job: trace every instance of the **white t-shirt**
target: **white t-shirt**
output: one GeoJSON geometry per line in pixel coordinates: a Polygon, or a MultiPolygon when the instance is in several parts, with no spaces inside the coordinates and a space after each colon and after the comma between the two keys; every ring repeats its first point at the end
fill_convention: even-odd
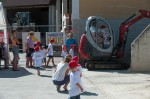
{"type": "Polygon", "coordinates": [[[41,67],[42,66],[42,62],[43,56],[41,52],[39,50],[38,52],[34,52],[32,57],[33,61],[34,59],[35,67],[41,67]]]}
{"type": "Polygon", "coordinates": [[[70,75],[70,84],[69,95],[70,97],[75,96],[80,94],[81,92],[80,88],[75,84],[80,83],[78,84],[82,85],[81,82],[80,72],[78,71],[74,72],[71,72],[70,75]]]}
{"type": "Polygon", "coordinates": [[[67,54],[67,51],[62,51],[61,55],[64,59],[67,54]]]}
{"type": "Polygon", "coordinates": [[[93,33],[97,32],[96,31],[96,27],[92,25],[90,28],[90,31],[93,33]]]}
{"type": "Polygon", "coordinates": [[[108,29],[101,29],[101,33],[103,34],[104,39],[107,39],[107,36],[111,34],[109,33],[108,29]]]}
{"type": "Polygon", "coordinates": [[[67,63],[62,62],[58,64],[55,72],[52,78],[52,80],[59,81],[63,81],[65,77],[66,70],[69,68],[68,63],[67,63]]]}
{"type": "Polygon", "coordinates": [[[96,27],[93,26],[93,24],[90,28],[90,29],[92,36],[93,40],[94,39],[95,42],[96,38],[96,27]]]}
{"type": "Polygon", "coordinates": [[[69,54],[71,54],[72,58],[74,57],[74,50],[72,49],[70,49],[69,54]]]}
{"type": "Polygon", "coordinates": [[[104,44],[106,45],[110,45],[110,43],[107,39],[110,35],[109,31],[106,27],[105,29],[101,29],[101,33],[103,34],[104,40],[104,44]]]}
{"type": "Polygon", "coordinates": [[[46,56],[46,50],[44,49],[42,50],[41,51],[41,52],[43,56],[44,59],[46,56]]]}
{"type": "Polygon", "coordinates": [[[78,66],[77,68],[80,73],[84,72],[83,71],[81,66],[78,66]]]}
{"type": "Polygon", "coordinates": [[[48,49],[50,49],[48,53],[48,56],[53,56],[53,47],[51,43],[48,45],[48,49]]]}

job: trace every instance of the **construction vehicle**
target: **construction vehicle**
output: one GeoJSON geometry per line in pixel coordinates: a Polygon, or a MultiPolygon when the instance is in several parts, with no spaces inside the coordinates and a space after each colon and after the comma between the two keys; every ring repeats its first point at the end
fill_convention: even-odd
{"type": "Polygon", "coordinates": [[[123,69],[128,68],[128,65],[119,61],[119,59],[123,58],[124,56],[125,45],[126,45],[128,35],[128,31],[129,27],[137,22],[143,18],[150,18],[150,11],[144,10],[139,10],[138,13],[136,13],[131,16],[127,19],[120,25],[119,31],[119,38],[117,42],[115,42],[115,35],[111,27],[105,19],[96,16],[92,16],[87,19],[86,24],[85,32],[81,37],[79,47],[79,52],[81,56],[85,62],[85,68],[86,66],[88,70],[91,70],[96,68],[105,69],[123,69]]]}

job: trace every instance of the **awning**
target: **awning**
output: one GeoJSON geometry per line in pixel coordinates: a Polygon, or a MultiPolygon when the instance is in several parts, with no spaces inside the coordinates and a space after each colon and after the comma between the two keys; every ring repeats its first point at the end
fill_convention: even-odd
{"type": "Polygon", "coordinates": [[[56,0],[3,0],[3,3],[4,7],[7,7],[5,8],[10,7],[20,7],[29,6],[33,6],[44,5],[55,4],[56,0]]]}

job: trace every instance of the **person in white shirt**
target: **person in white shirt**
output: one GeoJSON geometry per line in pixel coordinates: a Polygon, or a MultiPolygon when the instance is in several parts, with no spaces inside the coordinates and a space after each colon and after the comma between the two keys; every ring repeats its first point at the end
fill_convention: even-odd
{"type": "Polygon", "coordinates": [[[53,45],[52,44],[54,43],[54,39],[51,39],[49,44],[48,47],[48,57],[47,66],[48,66],[51,59],[52,59],[53,67],[57,66],[54,64],[53,49],[53,45]]]}
{"type": "Polygon", "coordinates": [[[46,67],[46,53],[47,53],[43,46],[40,44],[40,50],[43,56],[43,60],[42,63],[43,61],[46,67]]]}
{"type": "Polygon", "coordinates": [[[96,23],[97,25],[96,20],[94,20],[91,25],[90,28],[90,30],[93,40],[96,41],[96,23]]]}
{"type": "Polygon", "coordinates": [[[63,61],[64,61],[67,54],[67,50],[66,46],[63,46],[62,49],[62,53],[61,54],[63,61]]]}
{"type": "Polygon", "coordinates": [[[105,25],[101,25],[101,29],[100,32],[103,36],[103,43],[102,44],[104,49],[108,48],[111,44],[110,38],[110,34],[108,29],[105,25]]]}
{"type": "MultiPolygon", "coordinates": [[[[77,69],[80,73],[80,77],[82,77],[83,72],[82,74],[83,70],[81,64],[79,64],[79,60],[78,56],[74,56],[72,59],[73,62],[74,60],[77,64],[77,69]]],[[[81,81],[81,85],[84,91],[84,87],[82,82],[81,81]]],[[[81,78],[81,80],[82,80],[82,79],[81,78]]]]}
{"type": "Polygon", "coordinates": [[[70,53],[73,59],[74,56],[74,51],[75,45],[71,44],[70,47],[69,55],[70,53]]]}
{"type": "Polygon", "coordinates": [[[64,85],[64,87],[63,87],[65,91],[67,91],[67,87],[69,83],[69,74],[68,76],[69,72],[69,69],[70,71],[68,64],[71,60],[72,58],[70,54],[67,54],[64,61],[59,63],[56,67],[56,70],[52,78],[54,85],[56,85],[57,89],[58,93],[59,92],[62,85],[64,85]]]}
{"type": "Polygon", "coordinates": [[[83,92],[83,88],[81,84],[81,80],[80,73],[77,68],[77,64],[78,66],[77,62],[73,61],[70,61],[69,64],[70,70],[71,68],[70,78],[70,82],[69,97],[71,99],[80,99],[80,93],[83,92]]]}
{"type": "Polygon", "coordinates": [[[42,66],[42,62],[43,56],[41,52],[39,50],[39,46],[36,46],[34,49],[35,53],[34,51],[32,58],[34,61],[35,65],[34,65],[37,70],[37,75],[40,76],[40,67],[42,66]]]}

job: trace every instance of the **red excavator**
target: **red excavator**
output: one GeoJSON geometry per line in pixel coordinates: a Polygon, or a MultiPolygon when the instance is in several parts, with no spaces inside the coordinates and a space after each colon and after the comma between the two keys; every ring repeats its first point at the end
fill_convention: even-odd
{"type": "Polygon", "coordinates": [[[79,47],[79,52],[81,56],[85,62],[85,68],[86,66],[88,70],[92,70],[96,68],[105,69],[123,69],[128,68],[128,65],[119,61],[119,59],[123,58],[124,56],[124,52],[128,34],[128,30],[130,26],[134,24],[143,18],[150,18],[150,11],[144,10],[139,10],[138,13],[133,14],[133,15],[123,22],[120,26],[119,38],[116,44],[115,43],[115,34],[113,34],[113,32],[110,26],[105,19],[96,16],[92,16],[87,19],[86,24],[85,32],[81,37],[79,47]]]}

